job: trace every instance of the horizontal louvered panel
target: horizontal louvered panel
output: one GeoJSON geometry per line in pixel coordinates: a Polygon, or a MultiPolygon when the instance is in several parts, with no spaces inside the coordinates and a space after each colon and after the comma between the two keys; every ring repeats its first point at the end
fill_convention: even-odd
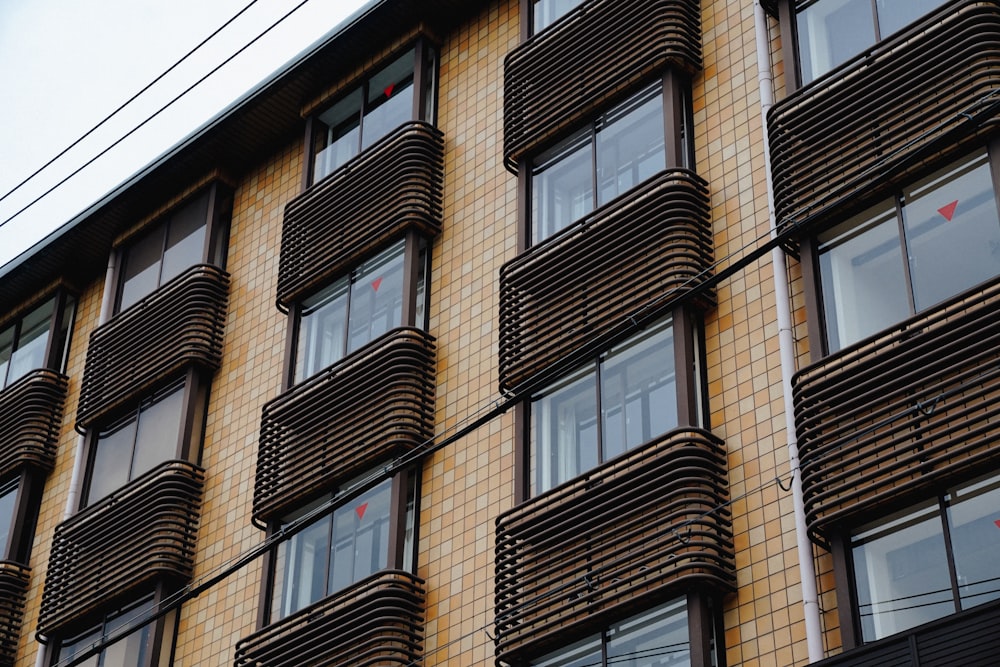
{"type": "Polygon", "coordinates": [[[1000,449],[995,445],[1000,430],[1000,283],[996,281],[952,299],[804,369],[793,378],[794,405],[802,469],[802,482],[809,528],[815,539],[827,533],[833,525],[858,523],[868,516],[927,493],[927,489],[986,470],[1000,462],[1000,449]]]}
{"type": "Polygon", "coordinates": [[[61,426],[68,379],[62,374],[46,369],[34,370],[0,393],[0,478],[24,466],[46,473],[52,469],[61,426]]]}
{"type": "Polygon", "coordinates": [[[406,572],[389,570],[376,574],[335,595],[303,609],[240,641],[236,646],[234,667],[298,667],[302,665],[318,666],[371,667],[386,665],[415,665],[421,661],[424,626],[424,581],[406,572]]]}
{"type": "Polygon", "coordinates": [[[0,667],[12,667],[15,662],[20,635],[26,594],[30,581],[30,570],[25,566],[9,561],[0,561],[0,667]]]}
{"type": "Polygon", "coordinates": [[[623,337],[635,328],[633,320],[646,321],[662,313],[666,302],[706,280],[713,254],[708,190],[705,181],[687,170],[667,170],[505,264],[500,270],[499,359],[500,386],[507,390],[523,389],[542,373],[559,364],[567,370],[574,361],[593,352],[587,349],[599,337],[606,340],[623,337]]]}
{"type": "Polygon", "coordinates": [[[805,232],[868,203],[928,169],[928,163],[941,164],[963,152],[995,127],[1000,79],[1000,6],[996,0],[955,0],[910,28],[851,60],[775,105],[768,114],[773,170],[774,195],[777,221],[783,230],[799,224],[805,232]]]}
{"type": "Polygon", "coordinates": [[[508,168],[516,172],[516,163],[538,150],[629,91],[670,67],[693,73],[701,67],[701,31],[699,2],[695,0],[593,0],[583,3],[546,29],[512,51],[504,62],[504,160],[508,168]]]}
{"type": "Polygon", "coordinates": [[[82,432],[99,420],[109,417],[122,407],[133,402],[157,384],[191,364],[214,372],[220,365],[228,300],[229,276],[225,271],[210,265],[195,265],[96,329],[90,337],[77,415],[77,429],[82,432]]]}
{"type": "Polygon", "coordinates": [[[735,582],[734,550],[728,500],[726,459],[722,442],[707,431],[693,429],[676,431],[617,458],[572,481],[536,497],[497,518],[496,557],[496,618],[498,658],[517,665],[517,658],[533,657],[555,641],[560,643],[613,622],[648,603],[673,597],[690,586],[717,592],[733,590],[735,582]]]}
{"type": "Polygon", "coordinates": [[[415,121],[404,125],[301,194],[286,206],[282,234],[276,301],[283,307],[302,299],[350,269],[371,253],[408,229],[415,229],[427,237],[435,236],[441,229],[443,213],[443,134],[429,124],[415,121]]]}
{"type": "Polygon", "coordinates": [[[66,634],[94,620],[96,616],[160,581],[182,584],[192,575],[195,539],[199,522],[204,473],[200,467],[185,461],[168,461],[133,481],[95,505],[88,507],[56,527],[52,542],[38,625],[40,633],[47,635],[66,634]]]}
{"type": "Polygon", "coordinates": [[[264,405],[260,434],[254,498],[254,518],[260,523],[273,519],[330,491],[339,483],[420,445],[433,436],[435,397],[435,346],[433,337],[418,329],[402,328],[392,330],[339,362],[264,405]]]}

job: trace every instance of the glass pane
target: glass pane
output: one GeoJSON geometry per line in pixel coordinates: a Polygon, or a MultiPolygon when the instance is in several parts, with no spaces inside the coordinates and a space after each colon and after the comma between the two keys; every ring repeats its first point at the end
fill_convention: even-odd
{"type": "Polygon", "coordinates": [[[958,165],[941,171],[918,183],[904,193],[903,213],[915,306],[919,311],[1000,274],[1000,223],[987,156],[983,153],[958,165]]]}
{"type": "Polygon", "coordinates": [[[599,667],[602,663],[601,636],[596,636],[581,641],[566,648],[549,654],[531,662],[534,667],[599,667]]]}
{"type": "Polygon", "coordinates": [[[591,367],[547,391],[532,403],[532,448],[534,473],[532,494],[541,493],[579,475],[585,471],[593,468],[599,463],[598,450],[596,375],[591,367]]]}
{"type": "Polygon", "coordinates": [[[819,257],[825,319],[830,352],[836,351],[904,319],[911,314],[905,281],[904,267],[894,203],[890,200],[870,209],[819,237],[819,257]]]}
{"type": "Polygon", "coordinates": [[[64,307],[60,323],[61,327],[59,332],[61,348],[60,356],[56,365],[57,369],[64,371],[69,349],[70,342],[71,338],[70,334],[75,315],[75,299],[67,295],[64,300],[64,307]]]}
{"type": "Polygon", "coordinates": [[[201,263],[205,260],[205,237],[207,229],[207,221],[209,198],[206,192],[174,213],[170,218],[160,280],[160,286],[192,266],[201,263]]]}
{"type": "MultiPolygon", "coordinates": [[[[82,654],[100,640],[102,627],[99,628],[84,635],[80,635],[62,643],[58,653],[59,663],[64,664],[68,664],[72,662],[74,657],[82,654]]],[[[76,667],[98,667],[100,658],[100,654],[95,654],[81,663],[77,663],[76,667]]]]}
{"type": "Polygon", "coordinates": [[[598,205],[602,205],[661,171],[665,168],[664,127],[662,85],[657,84],[597,120],[596,127],[596,150],[598,182],[598,205]]]}
{"type": "Polygon", "coordinates": [[[940,515],[936,503],[895,517],[862,531],[852,539],[854,567],[863,637],[867,643],[955,612],[940,515]]]}
{"type": "Polygon", "coordinates": [[[32,311],[21,320],[21,329],[11,357],[7,374],[7,384],[11,384],[31,371],[45,366],[45,354],[48,341],[51,321],[55,306],[54,297],[32,311]]]}
{"type": "Polygon", "coordinates": [[[129,479],[137,422],[133,416],[128,420],[112,427],[108,430],[99,434],[89,482],[88,505],[97,501],[124,485],[129,479]]]}
{"type": "Polygon", "coordinates": [[[400,326],[402,317],[403,257],[404,241],[400,241],[392,248],[362,265],[355,273],[351,288],[349,324],[348,354],[391,329],[400,326]]]}
{"type": "Polygon", "coordinates": [[[797,22],[800,66],[803,84],[807,84],[875,43],[875,26],[871,8],[871,0],[822,0],[812,4],[797,14],[797,22]]]}
{"type": "Polygon", "coordinates": [[[346,352],[347,306],[349,280],[344,277],[306,303],[300,316],[299,335],[296,357],[296,382],[302,381],[343,358],[346,352]]]}
{"type": "MultiPolygon", "coordinates": [[[[149,622],[139,630],[129,634],[123,639],[105,648],[102,654],[101,667],[139,667],[146,664],[147,656],[151,648],[152,632],[154,624],[149,622]]],[[[137,620],[151,613],[154,607],[151,600],[143,604],[125,611],[107,622],[107,632],[109,636],[123,631],[128,628],[132,627],[137,620]]]]}
{"type": "Polygon", "coordinates": [[[686,600],[681,598],[651,611],[632,618],[608,629],[608,664],[629,667],[680,667],[690,665],[690,655],[686,609],[686,600]]]}
{"type": "Polygon", "coordinates": [[[162,462],[179,456],[178,443],[181,431],[184,388],[183,386],[143,408],[139,416],[138,427],[133,464],[129,479],[135,479],[162,462]]]}
{"type": "Polygon", "coordinates": [[[10,357],[12,356],[16,323],[15,323],[3,329],[0,329],[0,389],[5,388],[10,383],[7,379],[10,357]]]}
{"type": "Polygon", "coordinates": [[[352,501],[338,508],[333,515],[334,529],[328,594],[334,593],[386,567],[388,563],[388,534],[390,515],[392,480],[389,479],[352,501]]]}
{"type": "Polygon", "coordinates": [[[157,225],[131,244],[124,254],[124,263],[121,299],[118,310],[122,311],[156,289],[159,284],[160,264],[163,248],[165,228],[161,225],[157,225]]]}
{"type": "Polygon", "coordinates": [[[534,244],[539,242],[571,224],[593,210],[594,206],[593,181],[593,146],[591,140],[591,133],[589,129],[572,137],[539,157],[535,164],[531,183],[532,193],[532,223],[534,244]]]}
{"type": "Polygon", "coordinates": [[[626,345],[613,349],[602,363],[601,376],[601,401],[603,416],[603,435],[604,461],[677,427],[677,406],[672,327],[668,322],[630,340],[626,345]]]}
{"type": "Polygon", "coordinates": [[[428,267],[428,256],[426,244],[421,240],[418,261],[418,272],[416,288],[416,301],[414,323],[417,328],[423,329],[427,329],[426,318],[427,309],[426,304],[427,297],[426,290],[426,275],[428,267]]]}
{"type": "Polygon", "coordinates": [[[16,507],[16,501],[18,485],[16,480],[5,485],[0,485],[0,560],[10,558],[9,547],[11,529],[13,524],[16,507]]]}
{"type": "Polygon", "coordinates": [[[880,34],[883,39],[888,36],[920,18],[934,9],[944,4],[945,0],[877,0],[877,10],[880,34]]]}
{"type": "Polygon", "coordinates": [[[362,150],[370,146],[406,122],[413,118],[413,90],[414,52],[411,50],[372,77],[369,82],[364,119],[362,123],[362,150]]]}
{"type": "Polygon", "coordinates": [[[284,582],[276,582],[276,587],[283,589],[282,602],[280,613],[282,617],[292,613],[321,599],[326,595],[327,554],[329,550],[330,530],[329,517],[312,524],[279,546],[276,572],[282,573],[284,582]]]}
{"type": "Polygon", "coordinates": [[[313,181],[319,181],[359,153],[361,107],[363,98],[361,88],[358,88],[336,103],[329,109],[318,117],[319,122],[327,126],[315,158],[313,181]]]}
{"type": "Polygon", "coordinates": [[[582,0],[535,0],[533,8],[533,32],[537,33],[552,23],[578,5],[581,4],[582,0]]]}
{"type": "Polygon", "coordinates": [[[997,557],[1000,552],[1000,478],[995,477],[967,486],[953,493],[949,501],[948,516],[962,608],[970,607],[1000,598],[1000,561],[997,557]]]}

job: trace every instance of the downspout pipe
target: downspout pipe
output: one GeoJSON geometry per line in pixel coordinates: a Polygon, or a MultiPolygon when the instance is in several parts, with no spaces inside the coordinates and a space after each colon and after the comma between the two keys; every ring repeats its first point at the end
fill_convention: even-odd
{"type": "MultiPolygon", "coordinates": [[[[795,427],[791,380],[795,370],[795,347],[791,319],[786,258],[784,251],[776,246],[771,252],[778,330],[782,388],[786,433],[787,451],[792,477],[792,490],[798,566],[801,583],[802,599],[809,663],[816,663],[824,658],[823,642],[812,546],[807,534],[798,447],[795,427]]],[[[770,230],[773,239],[777,234],[771,170],[771,161],[767,119],[767,114],[774,102],[774,97],[769,34],[766,13],[759,0],[754,3],[755,34],[765,170],[770,230]]]]}

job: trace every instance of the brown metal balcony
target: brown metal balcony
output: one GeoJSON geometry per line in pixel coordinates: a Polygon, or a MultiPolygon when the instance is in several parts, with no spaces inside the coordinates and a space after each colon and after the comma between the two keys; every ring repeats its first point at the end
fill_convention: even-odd
{"type": "Polygon", "coordinates": [[[1000,447],[995,446],[1000,433],[1000,279],[983,287],[969,291],[801,370],[793,379],[794,405],[801,460],[803,489],[808,526],[813,539],[822,544],[830,530],[839,525],[848,527],[917,499],[948,483],[994,468],[1000,461],[1000,447]]]}
{"type": "Polygon", "coordinates": [[[517,390],[557,364],[569,364],[590,353],[587,349],[597,337],[610,340],[632,332],[635,321],[647,321],[664,312],[663,305],[706,280],[713,255],[708,187],[702,179],[688,170],[667,170],[505,264],[500,271],[499,344],[499,375],[501,389],[517,390]]]}
{"type": "Polygon", "coordinates": [[[277,290],[277,303],[284,308],[316,291],[353,267],[375,250],[409,229],[415,229],[428,238],[440,232],[443,215],[444,140],[440,131],[427,123],[415,121],[403,125],[287,204],[283,224],[277,290]]]}
{"type": "Polygon", "coordinates": [[[212,265],[195,265],[151,294],[118,314],[91,334],[77,413],[77,428],[81,432],[152,389],[154,385],[192,365],[212,372],[220,366],[228,299],[229,275],[212,265]]]}
{"type": "Polygon", "coordinates": [[[692,74],[701,68],[701,14],[699,0],[591,0],[583,3],[540,33],[510,52],[504,64],[504,162],[515,173],[517,162],[574,128],[625,93],[646,82],[656,73],[673,67],[692,74]]]}
{"type": "Polygon", "coordinates": [[[15,663],[20,635],[26,596],[30,581],[30,569],[24,566],[10,561],[0,561],[0,667],[12,667],[15,663]]]}
{"type": "Polygon", "coordinates": [[[774,194],[777,222],[784,229],[798,225],[804,234],[834,217],[838,219],[916,178],[922,172],[953,159],[983,141],[981,137],[995,130],[1000,102],[997,85],[1000,80],[1000,3],[996,0],[954,0],[899,34],[883,41],[775,105],[768,114],[773,167],[774,194]]]}
{"type": "Polygon", "coordinates": [[[517,659],[534,657],[556,644],[586,634],[628,615],[628,611],[675,596],[693,586],[709,592],[730,592],[735,586],[734,550],[728,500],[726,457],[722,442],[706,430],[678,430],[612,460],[585,475],[538,496],[497,518],[496,557],[496,622],[498,659],[518,665],[517,659]]]}
{"type": "Polygon", "coordinates": [[[417,664],[421,661],[424,626],[424,582],[408,572],[386,570],[378,573],[337,594],[301,610],[240,641],[236,646],[234,667],[276,667],[280,665],[349,665],[356,667],[417,664]]]}
{"type": "Polygon", "coordinates": [[[41,369],[30,372],[0,393],[0,478],[26,466],[45,475],[53,467],[61,427],[68,380],[64,375],[51,370],[41,369]]]}
{"type": "Polygon", "coordinates": [[[260,434],[254,498],[254,520],[263,524],[330,491],[337,484],[417,447],[433,436],[435,397],[435,345],[433,336],[419,329],[399,328],[388,332],[341,361],[291,389],[264,406],[260,434]]]}
{"type": "Polygon", "coordinates": [[[195,540],[199,522],[205,471],[192,463],[174,460],[166,462],[134,480],[100,502],[85,509],[56,527],[52,542],[38,625],[39,632],[47,636],[69,633],[94,620],[96,616],[161,581],[179,585],[188,581],[192,575],[195,540]]]}

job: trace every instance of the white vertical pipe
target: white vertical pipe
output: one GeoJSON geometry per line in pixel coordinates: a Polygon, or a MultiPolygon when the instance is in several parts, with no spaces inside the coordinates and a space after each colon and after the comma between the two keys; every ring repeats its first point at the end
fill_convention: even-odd
{"type": "MultiPolygon", "coordinates": [[[[791,379],[795,371],[795,346],[792,328],[785,252],[780,248],[774,248],[771,254],[777,316],[787,448],[792,477],[792,489],[798,561],[809,663],[814,663],[824,659],[823,641],[812,547],[807,534],[797,439],[795,431],[791,379]]],[[[766,116],[774,101],[769,35],[765,11],[758,0],[754,5],[755,33],[757,60],[769,219],[772,238],[777,235],[772,183],[769,139],[766,116]]]]}

